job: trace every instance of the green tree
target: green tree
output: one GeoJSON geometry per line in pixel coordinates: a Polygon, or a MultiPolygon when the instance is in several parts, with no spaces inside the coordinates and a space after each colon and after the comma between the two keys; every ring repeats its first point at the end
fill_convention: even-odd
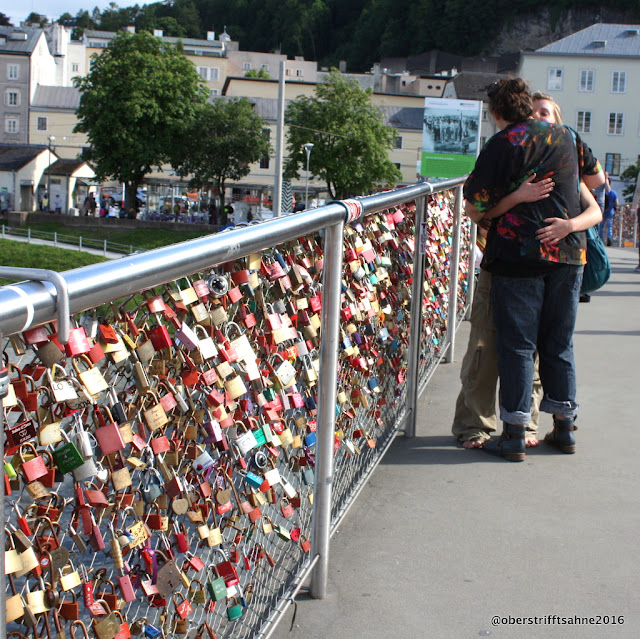
{"type": "Polygon", "coordinates": [[[138,34],[121,33],[114,38],[107,49],[100,56],[94,56],[91,70],[87,76],[73,78],[74,84],[82,93],[77,113],[78,123],[73,131],[86,133],[90,146],[85,157],[94,165],[98,180],[114,178],[125,184],[125,199],[127,211],[134,206],[137,188],[145,175],[170,160],[171,151],[179,132],[194,116],[198,105],[205,101],[206,91],[195,68],[184,55],[181,45],[170,45],[143,31],[138,34]]]}
{"type": "Polygon", "coordinates": [[[199,107],[196,117],[185,127],[180,136],[180,143],[175,146],[172,163],[177,173],[183,177],[190,176],[189,185],[194,188],[206,188],[212,186],[217,190],[220,196],[220,211],[223,215],[225,203],[225,184],[227,180],[240,180],[249,173],[251,164],[270,154],[271,150],[268,138],[264,133],[264,122],[254,109],[252,103],[246,98],[234,98],[228,99],[220,97],[199,107]]]}
{"type": "Polygon", "coordinates": [[[309,168],[310,174],[326,182],[331,198],[341,198],[368,193],[377,184],[395,185],[401,178],[400,172],[388,158],[388,151],[392,148],[396,134],[393,128],[384,124],[382,111],[370,102],[371,92],[360,88],[356,81],[344,77],[333,69],[325,83],[316,85],[315,97],[301,96],[290,103],[285,115],[285,121],[288,126],[288,145],[289,157],[285,169],[285,177],[299,177],[299,167],[306,169],[306,153],[302,145],[309,142],[314,144],[310,157],[309,168]]]}
{"type": "Polygon", "coordinates": [[[629,181],[629,185],[625,187],[622,194],[626,203],[631,203],[635,191],[636,183],[640,169],[640,160],[635,164],[630,165],[621,173],[620,178],[625,181],[629,181]]]}
{"type": "Polygon", "coordinates": [[[4,13],[0,12],[0,26],[13,26],[11,23],[10,18],[6,15],[4,13]]]}
{"type": "Polygon", "coordinates": [[[42,28],[48,25],[48,20],[46,16],[39,14],[35,12],[31,12],[27,17],[26,22],[28,25],[42,28]]]}
{"type": "Polygon", "coordinates": [[[251,69],[246,72],[244,77],[250,78],[265,79],[270,79],[271,77],[264,67],[259,68],[261,69],[251,69]]]}

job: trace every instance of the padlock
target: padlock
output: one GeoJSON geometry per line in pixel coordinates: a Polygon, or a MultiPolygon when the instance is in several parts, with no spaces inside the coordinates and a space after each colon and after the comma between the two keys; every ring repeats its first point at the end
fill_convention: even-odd
{"type": "Polygon", "coordinates": [[[70,439],[66,432],[60,431],[65,442],[53,450],[52,455],[55,464],[63,475],[74,471],[83,465],[85,461],[77,447],[70,439]]]}
{"type": "Polygon", "coordinates": [[[81,356],[72,358],[72,364],[79,380],[91,395],[96,395],[109,388],[108,384],[99,369],[93,366],[89,358],[85,355],[79,355],[81,356]],[[82,362],[87,366],[86,370],[81,371],[79,365],[78,360],[82,362]]]}
{"type": "Polygon", "coordinates": [[[236,597],[231,597],[227,604],[227,618],[231,621],[241,618],[243,614],[243,610],[242,606],[238,601],[236,597]]]}
{"type": "Polygon", "coordinates": [[[193,607],[190,601],[180,593],[174,593],[172,599],[177,614],[182,620],[186,619],[190,616],[193,611],[193,607]],[[175,597],[181,597],[181,602],[180,600],[179,604],[175,597]]]}

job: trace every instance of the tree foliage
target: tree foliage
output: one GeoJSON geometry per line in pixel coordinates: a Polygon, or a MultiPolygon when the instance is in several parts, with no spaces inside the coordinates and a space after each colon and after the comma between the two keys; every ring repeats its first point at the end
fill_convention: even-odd
{"type": "Polygon", "coordinates": [[[0,12],[0,26],[13,26],[11,23],[10,18],[6,15],[4,13],[0,12]]]}
{"type": "Polygon", "coordinates": [[[89,75],[74,78],[74,84],[81,92],[80,105],[77,112],[78,123],[73,131],[86,133],[90,146],[85,157],[93,163],[99,180],[115,178],[126,185],[126,209],[134,205],[138,185],[146,174],[170,161],[172,148],[181,130],[194,116],[197,106],[205,101],[206,92],[192,63],[184,56],[181,46],[168,45],[146,32],[136,34],[122,33],[116,36],[102,54],[94,57],[89,75]]]}
{"type": "Polygon", "coordinates": [[[250,69],[245,73],[244,77],[250,78],[265,79],[270,79],[271,77],[264,67],[259,68],[261,69],[250,69]]]}
{"type": "MultiPolygon", "coordinates": [[[[530,0],[233,0],[174,0],[120,9],[113,1],[103,12],[94,11],[92,28],[114,31],[133,25],[138,29],[164,29],[165,35],[203,38],[208,30],[220,31],[225,27],[232,38],[240,42],[243,50],[268,52],[279,51],[289,56],[303,56],[324,66],[336,66],[340,60],[346,60],[351,71],[368,71],[373,63],[385,57],[412,55],[433,49],[463,55],[477,55],[485,51],[503,26],[515,17],[539,12],[541,5],[530,0]]],[[[602,5],[601,0],[552,0],[544,5],[550,16],[549,30],[553,31],[558,20],[570,9],[593,9],[594,15],[602,5]]],[[[640,4],[635,0],[612,0],[606,8],[625,12],[630,23],[640,18],[640,4]]]]}
{"type": "Polygon", "coordinates": [[[343,76],[334,70],[329,75],[326,82],[315,86],[315,97],[301,96],[290,103],[285,115],[285,122],[288,126],[288,145],[289,159],[285,168],[285,177],[299,177],[300,166],[306,171],[306,153],[302,145],[309,142],[314,145],[310,155],[309,173],[326,182],[331,198],[341,198],[368,193],[378,184],[393,186],[402,178],[399,169],[388,159],[388,152],[393,146],[395,135],[394,129],[384,124],[382,112],[370,101],[370,92],[361,89],[356,82],[343,76]]]}
{"type": "Polygon", "coordinates": [[[630,183],[624,189],[622,194],[626,202],[630,203],[631,202],[635,191],[636,183],[640,169],[640,160],[635,164],[630,164],[621,174],[619,178],[630,183]]]}
{"type": "Polygon", "coordinates": [[[227,180],[239,180],[250,172],[249,165],[270,154],[271,150],[268,137],[264,132],[264,122],[254,109],[252,103],[246,98],[232,98],[228,99],[220,97],[211,102],[200,105],[194,118],[183,130],[174,151],[172,163],[178,174],[183,177],[190,176],[190,186],[196,188],[214,187],[220,194],[220,213],[224,211],[224,200],[225,184],[227,180]]]}

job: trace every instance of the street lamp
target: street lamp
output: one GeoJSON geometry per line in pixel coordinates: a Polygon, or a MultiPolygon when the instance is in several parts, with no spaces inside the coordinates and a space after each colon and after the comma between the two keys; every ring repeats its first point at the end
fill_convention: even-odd
{"type": "Polygon", "coordinates": [[[311,151],[315,144],[309,142],[302,145],[306,153],[306,173],[305,196],[305,211],[308,207],[308,192],[309,170],[309,160],[311,151]]]}
{"type": "Polygon", "coordinates": [[[55,142],[55,136],[50,135],[48,139],[49,140],[48,149],[48,160],[49,160],[47,172],[48,176],[47,183],[47,191],[48,209],[47,213],[51,212],[52,203],[51,194],[51,155],[53,143],[55,142]]]}

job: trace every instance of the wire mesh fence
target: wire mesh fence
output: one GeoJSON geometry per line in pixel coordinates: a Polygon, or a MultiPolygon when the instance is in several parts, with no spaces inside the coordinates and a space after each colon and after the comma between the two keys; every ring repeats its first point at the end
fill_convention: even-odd
{"type": "MultiPolygon", "coordinates": [[[[124,638],[128,632],[153,637],[204,633],[221,638],[260,636],[274,620],[274,612],[317,557],[312,533],[317,482],[318,391],[332,371],[323,370],[320,353],[325,344],[323,275],[326,267],[322,235],[311,233],[150,288],[139,289],[74,315],[71,341],[62,346],[53,323],[23,331],[4,342],[11,392],[4,398],[7,541],[14,550],[7,595],[17,605],[8,612],[9,631],[51,627],[69,630],[76,620],[101,639],[124,638]]],[[[388,209],[377,210],[345,226],[339,310],[338,365],[333,423],[333,474],[331,521],[336,522],[402,425],[410,349],[411,287],[415,274],[412,267],[416,244],[415,203],[409,199],[388,209]]],[[[421,304],[420,375],[434,367],[447,346],[448,281],[455,216],[451,193],[429,195],[427,265],[421,304]]],[[[467,303],[468,228],[464,224],[456,307],[459,320],[467,303]]]]}

